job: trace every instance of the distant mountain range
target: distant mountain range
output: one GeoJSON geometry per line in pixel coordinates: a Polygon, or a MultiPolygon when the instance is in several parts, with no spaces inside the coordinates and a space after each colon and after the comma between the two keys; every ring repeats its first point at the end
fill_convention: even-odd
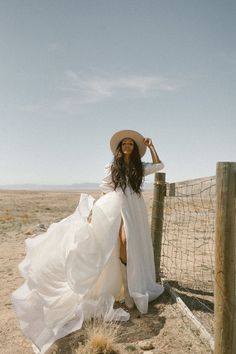
{"type": "MultiPolygon", "coordinates": [[[[99,189],[99,183],[83,183],[79,184],[61,185],[50,185],[30,184],[18,184],[0,185],[0,190],[26,190],[41,191],[43,190],[50,191],[98,191],[99,189]]],[[[153,187],[153,183],[145,183],[144,186],[144,190],[151,190],[153,187]]]]}
{"type": "MultiPolygon", "coordinates": [[[[99,183],[78,183],[80,184],[60,185],[51,185],[29,184],[18,184],[0,185],[0,190],[21,190],[44,191],[99,191],[99,183]]],[[[214,176],[210,176],[208,177],[204,177],[188,180],[181,181],[173,183],[167,183],[169,189],[171,185],[175,185],[176,195],[181,195],[182,191],[185,194],[197,193],[200,191],[204,191],[204,194],[208,193],[209,188],[212,188],[211,192],[215,193],[215,189],[216,177],[214,176]]],[[[142,190],[153,190],[153,183],[149,182],[145,182],[142,190]]]]}

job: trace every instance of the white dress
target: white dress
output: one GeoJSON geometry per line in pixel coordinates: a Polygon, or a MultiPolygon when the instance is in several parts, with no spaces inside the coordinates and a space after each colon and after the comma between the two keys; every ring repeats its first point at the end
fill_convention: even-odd
{"type": "MultiPolygon", "coordinates": [[[[20,271],[26,282],[12,294],[12,300],[23,333],[32,340],[35,353],[44,353],[58,339],[82,327],[83,321],[92,317],[101,317],[105,320],[128,321],[129,313],[121,308],[113,309],[115,300],[121,300],[123,293],[119,254],[119,230],[122,217],[127,240],[127,272],[129,291],[139,311],[145,314],[148,310],[148,302],[158,297],[164,291],[163,287],[155,282],[155,270],[152,244],[148,221],[148,216],[143,196],[139,196],[127,186],[124,194],[119,187],[115,192],[112,187],[110,164],[105,166],[105,174],[100,187],[105,194],[96,201],[91,195],[81,194],[79,204],[74,213],[57,223],[52,223],[46,232],[33,238],[26,240],[26,256],[19,266],[20,271]],[[87,217],[92,210],[92,221],[88,224],[87,217]]],[[[144,176],[159,171],[165,166],[161,163],[157,164],[143,162],[144,176]]]]}

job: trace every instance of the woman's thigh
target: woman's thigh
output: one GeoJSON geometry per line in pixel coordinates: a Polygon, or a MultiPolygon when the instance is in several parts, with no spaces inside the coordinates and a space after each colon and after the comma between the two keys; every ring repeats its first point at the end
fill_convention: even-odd
{"type": "Polygon", "coordinates": [[[124,226],[123,219],[121,219],[121,223],[120,227],[119,234],[121,245],[125,246],[126,244],[126,237],[125,230],[124,226]]]}
{"type": "Polygon", "coordinates": [[[124,264],[127,262],[127,258],[126,245],[126,237],[125,230],[123,222],[121,224],[119,236],[120,238],[120,258],[124,264]]]}

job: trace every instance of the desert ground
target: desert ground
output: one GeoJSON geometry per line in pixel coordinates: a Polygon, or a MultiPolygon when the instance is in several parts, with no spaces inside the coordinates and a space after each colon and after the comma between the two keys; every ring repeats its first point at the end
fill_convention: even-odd
{"type": "MultiPolygon", "coordinates": [[[[0,290],[0,317],[0,354],[33,354],[30,341],[22,335],[9,295],[17,288],[22,285],[24,281],[19,272],[18,265],[25,256],[24,240],[28,238],[41,233],[52,223],[58,221],[72,213],[79,202],[80,192],[71,192],[18,191],[0,190],[0,243],[1,247],[0,260],[1,283],[0,290]]],[[[177,306],[166,291],[163,295],[149,305],[149,313],[141,316],[136,309],[130,311],[130,321],[121,323],[115,343],[116,352],[121,354],[130,353],[139,354],[143,353],[156,354],[182,354],[186,353],[199,354],[207,354],[212,352],[204,341],[191,329],[191,325],[184,318],[177,306]]],[[[80,353],[85,338],[84,327],[82,329],[66,337],[59,340],[49,349],[47,353],[60,353],[69,354],[80,353]]],[[[150,221],[152,204],[152,192],[143,192],[148,211],[150,221]]],[[[98,199],[101,192],[88,192],[98,199]]]]}

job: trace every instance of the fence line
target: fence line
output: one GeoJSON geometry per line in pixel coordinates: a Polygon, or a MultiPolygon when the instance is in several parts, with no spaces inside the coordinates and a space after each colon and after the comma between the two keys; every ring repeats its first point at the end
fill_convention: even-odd
{"type": "Polygon", "coordinates": [[[212,350],[214,346],[213,334],[215,330],[215,354],[236,354],[236,162],[218,162],[217,167],[217,172],[216,176],[175,183],[165,183],[165,174],[156,174],[153,203],[152,234],[154,245],[157,279],[161,279],[184,312],[195,324],[207,340],[212,350]],[[214,291],[215,293],[215,319],[214,316],[214,291]]]}
{"type": "MultiPolygon", "coordinates": [[[[195,325],[201,323],[206,328],[201,329],[202,333],[207,333],[206,337],[210,338],[209,343],[212,349],[214,326],[214,251],[215,219],[215,191],[216,181],[214,176],[210,177],[176,183],[166,183],[166,194],[163,201],[159,200],[160,205],[164,204],[162,226],[161,262],[158,270],[162,280],[172,288],[172,293],[175,293],[177,298],[183,301],[194,314],[189,317],[195,318],[195,325]]],[[[152,234],[154,241],[157,236],[152,224],[152,234]]],[[[158,213],[158,206],[155,211],[158,213]]],[[[198,325],[198,330],[200,329],[200,325],[198,325]]],[[[155,187],[159,188],[159,184],[155,187]]]]}

